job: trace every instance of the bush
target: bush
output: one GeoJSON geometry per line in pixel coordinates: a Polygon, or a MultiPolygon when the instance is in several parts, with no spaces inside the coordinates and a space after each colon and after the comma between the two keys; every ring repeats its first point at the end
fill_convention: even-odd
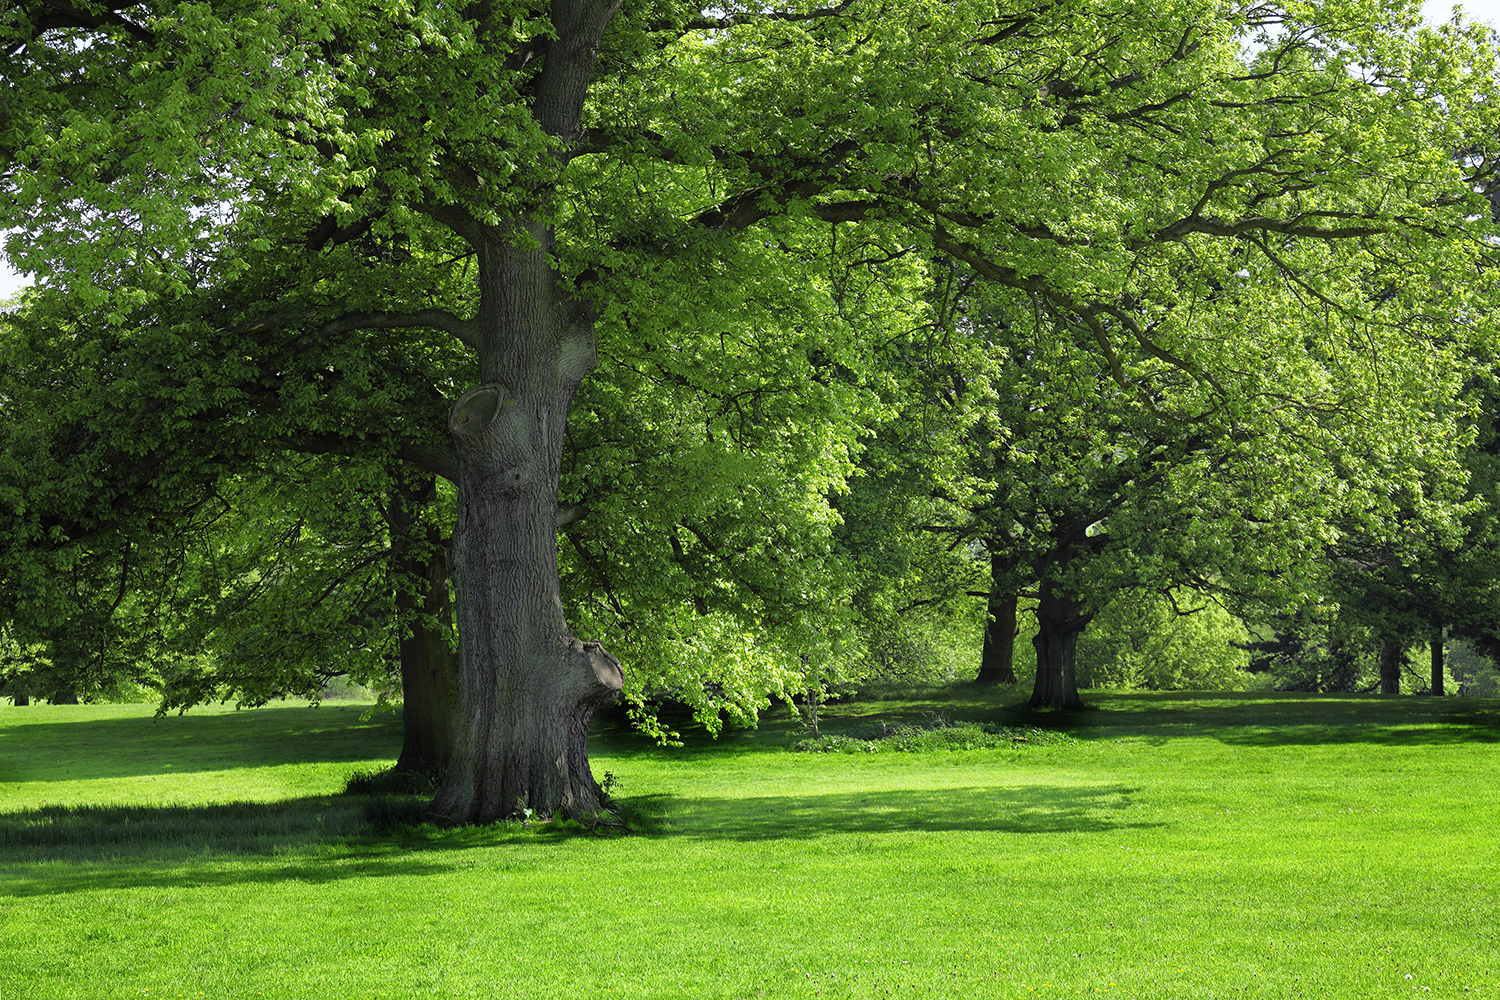
{"type": "Polygon", "coordinates": [[[1012,728],[989,723],[954,722],[939,718],[925,724],[878,724],[872,729],[854,730],[847,734],[820,736],[802,740],[793,746],[793,751],[832,753],[920,752],[1000,749],[1076,742],[1073,738],[1035,728],[1012,728]]]}
{"type": "Polygon", "coordinates": [[[398,771],[394,767],[382,770],[361,770],[353,772],[346,781],[344,794],[374,796],[416,796],[429,797],[435,795],[443,776],[437,772],[415,771],[398,771]]]}

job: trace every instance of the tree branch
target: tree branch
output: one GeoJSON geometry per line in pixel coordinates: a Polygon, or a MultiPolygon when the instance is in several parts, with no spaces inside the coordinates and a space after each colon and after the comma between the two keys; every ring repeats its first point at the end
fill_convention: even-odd
{"type": "MultiPolygon", "coordinates": [[[[81,27],[93,30],[104,30],[111,27],[122,29],[135,40],[153,45],[157,39],[154,32],[124,17],[112,5],[100,4],[93,5],[99,12],[82,7],[67,0],[46,0],[45,5],[52,13],[38,18],[37,29],[43,31],[56,27],[81,27]]],[[[136,6],[133,4],[120,4],[120,6],[136,6]]]]}
{"type": "MultiPolygon", "coordinates": [[[[463,319],[445,310],[425,310],[411,313],[374,312],[370,313],[351,313],[323,323],[318,329],[319,334],[330,335],[362,329],[381,329],[427,327],[442,330],[451,334],[472,349],[478,349],[479,339],[476,321],[463,319]]],[[[229,336],[239,336],[288,326],[316,319],[324,310],[318,309],[304,309],[271,314],[244,322],[227,330],[229,336]]]]}
{"type": "Polygon", "coordinates": [[[802,22],[837,16],[849,9],[855,0],[844,0],[837,7],[818,8],[811,11],[799,13],[781,11],[749,12],[728,15],[721,18],[712,18],[708,17],[692,19],[684,25],[685,30],[726,30],[740,24],[747,24],[767,21],[774,22],[802,22]]]}

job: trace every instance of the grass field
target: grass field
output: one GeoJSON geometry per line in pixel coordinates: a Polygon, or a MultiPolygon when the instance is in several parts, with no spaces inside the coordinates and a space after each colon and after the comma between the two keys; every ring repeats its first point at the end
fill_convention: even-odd
{"type": "Polygon", "coordinates": [[[389,762],[400,744],[398,719],[345,705],[202,711],[155,721],[142,706],[0,707],[0,998],[815,997],[1500,997],[1500,701],[1272,695],[1096,694],[1098,709],[1067,720],[1002,707],[1017,695],[956,688],[907,700],[832,706],[825,732],[930,714],[1054,728],[1066,738],[1013,742],[1001,749],[915,753],[794,753],[791,718],[665,750],[609,725],[593,741],[595,773],[611,773],[641,832],[607,839],[544,826],[446,830],[392,824],[402,804],[336,794],[352,772],[389,762]]]}

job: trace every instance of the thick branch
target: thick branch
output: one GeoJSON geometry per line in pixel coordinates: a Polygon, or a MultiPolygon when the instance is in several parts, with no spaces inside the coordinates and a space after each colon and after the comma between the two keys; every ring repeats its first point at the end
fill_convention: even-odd
{"type": "Polygon", "coordinates": [[[459,474],[457,452],[448,444],[423,444],[403,443],[398,448],[397,455],[400,459],[451,482],[457,483],[459,474]]]}
{"type": "Polygon", "coordinates": [[[1346,239],[1377,235],[1385,231],[1383,227],[1372,225],[1325,228],[1303,222],[1310,217],[1352,219],[1361,218],[1350,213],[1312,212],[1284,220],[1258,216],[1251,216],[1232,222],[1214,217],[1190,216],[1159,229],[1154,238],[1160,241],[1175,241],[1191,234],[1237,237],[1256,232],[1270,232],[1291,236],[1324,239],[1346,239]]]}
{"type": "MultiPolygon", "coordinates": [[[[46,0],[45,6],[51,11],[38,19],[37,26],[40,31],[56,27],[81,27],[93,30],[122,29],[134,39],[149,44],[155,43],[156,35],[148,29],[124,17],[111,5],[95,4],[91,10],[66,0],[46,0]]],[[[118,6],[136,6],[133,4],[121,4],[118,6]]]]}
{"type": "Polygon", "coordinates": [[[693,224],[716,231],[742,230],[774,214],[796,199],[812,197],[828,187],[828,172],[847,159],[861,145],[853,140],[845,140],[835,144],[816,159],[807,158],[793,159],[788,164],[764,165],[753,168],[756,173],[768,177],[780,170],[793,175],[780,182],[744,191],[699,214],[692,220],[693,224]]]}
{"type": "Polygon", "coordinates": [[[706,17],[690,20],[683,26],[687,30],[726,30],[736,25],[770,21],[795,22],[802,22],[837,16],[849,9],[855,0],[844,0],[837,7],[819,8],[805,12],[770,11],[766,12],[744,12],[719,18],[706,17]]]}

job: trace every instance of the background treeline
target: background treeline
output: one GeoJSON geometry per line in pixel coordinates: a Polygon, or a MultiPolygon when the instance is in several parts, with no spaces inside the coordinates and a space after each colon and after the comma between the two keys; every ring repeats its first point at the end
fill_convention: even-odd
{"type": "MultiPolygon", "coordinates": [[[[168,711],[222,698],[250,704],[352,682],[404,704],[411,767],[445,760],[463,682],[472,709],[523,664],[528,691],[603,662],[558,630],[601,643],[625,665],[624,696],[638,725],[662,733],[655,706],[683,702],[708,726],[751,720],[775,698],[808,704],[879,679],[965,679],[1022,686],[1034,707],[1074,709],[1095,686],[1493,692],[1500,642],[1495,295],[1498,108],[1492,38],[1462,20],[1429,29],[1406,4],[1119,6],[851,5],[790,11],[655,8],[598,15],[597,33],[539,56],[563,25],[441,5],[352,6],[334,18],[301,4],[275,6],[221,32],[196,4],[115,4],[97,16],[48,0],[6,11],[0,30],[17,67],[0,127],[8,253],[46,278],[0,316],[0,692],[18,701],[153,697],[168,711]],[[460,417],[497,434],[528,391],[526,442],[546,439],[546,467],[508,514],[488,510],[502,454],[459,449],[460,417]],[[486,646],[461,675],[454,621],[483,610],[466,636],[515,632],[522,604],[538,622],[509,662],[486,646]],[[466,598],[463,564],[525,537],[534,563],[526,584],[498,570],[466,598]],[[574,98],[537,102],[554,77],[536,66],[586,56],[574,98]],[[545,316],[504,312],[532,296],[552,302],[545,316]],[[542,326],[551,331],[524,365],[519,344],[542,326]]],[[[531,707],[552,723],[593,703],[572,690],[531,707]]]]}
{"type": "MultiPolygon", "coordinates": [[[[1288,596],[1267,554],[1206,556],[1182,543],[1246,529],[1211,517],[1205,487],[1240,489],[1246,473],[1284,484],[1274,467],[1236,468],[1208,442],[1116,394],[1105,363],[1078,332],[1054,323],[1045,342],[1005,343],[1035,333],[957,285],[945,262],[901,260],[841,276],[885,334],[871,352],[850,333],[843,356],[789,338],[785,320],[696,344],[621,338],[582,394],[566,459],[559,549],[570,618],[644,668],[629,692],[644,726],[664,699],[690,704],[710,726],[727,716],[747,721],[772,697],[816,700],[873,682],[981,681],[1036,685],[1039,568],[1056,555],[1060,528],[1075,527],[1075,667],[1077,688],[1380,690],[1383,650],[1407,692],[1432,691],[1431,642],[1443,630],[1443,691],[1495,695],[1492,379],[1478,363],[1449,403],[1467,430],[1447,505],[1395,511],[1400,533],[1373,538],[1354,523],[1321,547],[1302,593],[1288,596]]],[[[48,567],[47,606],[4,623],[0,691],[17,702],[157,698],[167,710],[230,697],[246,704],[355,689],[395,701],[424,675],[440,702],[455,670],[447,562],[454,503],[448,484],[393,464],[330,451],[316,440],[170,492],[132,480],[129,434],[102,442],[78,418],[40,398],[100,392],[98,378],[46,353],[59,341],[57,320],[21,297],[3,319],[8,460],[30,477],[42,461],[83,518],[92,503],[141,505],[138,533],[100,536],[48,567]]]]}

